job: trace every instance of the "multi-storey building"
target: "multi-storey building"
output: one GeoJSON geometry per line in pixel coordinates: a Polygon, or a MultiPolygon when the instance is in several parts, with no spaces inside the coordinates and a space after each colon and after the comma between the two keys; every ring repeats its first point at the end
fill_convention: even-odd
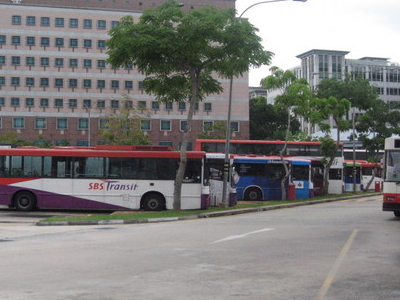
{"type": "MultiPolygon", "coordinates": [[[[346,73],[354,77],[359,76],[370,81],[376,88],[380,99],[388,103],[395,102],[400,102],[400,66],[398,63],[390,62],[388,58],[370,57],[365,57],[358,59],[346,59],[347,51],[323,50],[317,50],[315,49],[296,56],[301,59],[301,66],[293,69],[298,78],[306,78],[312,90],[325,78],[330,78],[343,79],[346,73]]],[[[319,128],[309,126],[311,125],[304,122],[302,124],[302,130],[310,134],[314,133],[319,128]]],[[[353,112],[353,109],[346,118],[350,119],[353,112]]]]}
{"type": "MultiPolygon", "coordinates": [[[[86,0],[82,1],[68,0],[0,0],[0,135],[11,131],[18,132],[18,139],[27,141],[46,140],[56,145],[66,141],[71,145],[94,145],[101,142],[99,131],[104,124],[104,118],[111,113],[118,113],[125,105],[145,109],[150,112],[150,117],[142,121],[142,128],[154,145],[169,145],[178,150],[182,134],[181,129],[185,126],[188,106],[184,103],[159,103],[151,96],[146,94],[141,85],[145,77],[132,67],[113,69],[107,63],[107,53],[106,42],[109,36],[108,31],[117,24],[122,17],[128,14],[138,20],[143,10],[161,4],[164,0],[86,0]]],[[[190,143],[194,140],[197,134],[217,121],[226,121],[229,95],[229,79],[219,78],[225,91],[217,95],[211,95],[198,105],[195,115],[190,143]]],[[[232,118],[233,137],[237,139],[249,137],[248,88],[248,77],[246,73],[243,77],[234,79],[232,118]]],[[[234,8],[236,0],[184,0],[182,9],[197,9],[211,4],[219,8],[234,8]]]]}

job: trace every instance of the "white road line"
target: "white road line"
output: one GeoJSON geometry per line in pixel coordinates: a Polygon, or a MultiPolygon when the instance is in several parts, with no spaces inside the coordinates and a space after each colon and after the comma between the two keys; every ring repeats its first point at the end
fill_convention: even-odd
{"type": "Polygon", "coordinates": [[[263,229],[246,233],[239,235],[228,236],[228,237],[212,242],[211,244],[214,244],[227,241],[243,238],[244,238],[250,235],[255,234],[256,234],[268,231],[275,230],[274,228],[267,228],[263,229]]]}

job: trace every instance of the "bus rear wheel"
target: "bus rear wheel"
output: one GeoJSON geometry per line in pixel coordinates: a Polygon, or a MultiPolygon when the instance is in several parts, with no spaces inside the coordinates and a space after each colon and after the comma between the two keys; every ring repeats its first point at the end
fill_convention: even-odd
{"type": "Polygon", "coordinates": [[[245,196],[245,200],[255,201],[259,201],[262,200],[262,193],[260,189],[258,188],[248,188],[250,189],[246,190],[245,196]]]}
{"type": "Polygon", "coordinates": [[[29,211],[33,210],[36,206],[36,200],[35,195],[30,192],[26,191],[21,191],[23,192],[19,192],[14,196],[13,200],[14,206],[15,206],[17,210],[24,211],[29,211]]]}
{"type": "Polygon", "coordinates": [[[144,210],[149,211],[160,211],[164,209],[165,207],[165,202],[162,196],[158,194],[153,193],[146,196],[145,197],[143,201],[143,206],[144,210]]]}

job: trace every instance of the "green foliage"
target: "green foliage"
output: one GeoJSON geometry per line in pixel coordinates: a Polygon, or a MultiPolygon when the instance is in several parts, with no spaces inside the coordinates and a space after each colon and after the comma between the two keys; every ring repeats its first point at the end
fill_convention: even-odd
{"type": "Polygon", "coordinates": [[[197,137],[199,139],[225,139],[226,137],[226,126],[227,122],[225,121],[215,121],[212,126],[211,126],[204,128],[204,132],[198,134],[197,137]]]}
{"type": "MultiPolygon", "coordinates": [[[[284,140],[286,134],[288,114],[287,110],[281,108],[281,107],[269,104],[266,103],[266,99],[262,97],[250,99],[250,138],[256,140],[284,140]]],[[[291,136],[297,134],[300,130],[300,124],[297,119],[293,119],[290,123],[290,130],[291,136]]]]}
{"type": "Polygon", "coordinates": [[[112,113],[107,115],[105,119],[106,121],[106,128],[101,130],[101,135],[103,139],[105,144],[116,145],[149,145],[150,143],[147,136],[141,129],[141,124],[142,120],[146,119],[146,114],[143,114],[141,109],[129,108],[124,107],[119,113],[112,113]]]}

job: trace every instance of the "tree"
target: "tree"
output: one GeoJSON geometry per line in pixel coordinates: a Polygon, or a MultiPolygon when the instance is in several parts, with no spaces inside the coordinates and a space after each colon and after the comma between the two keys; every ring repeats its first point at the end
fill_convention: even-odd
{"type": "Polygon", "coordinates": [[[187,128],[183,132],[179,167],[176,176],[174,194],[174,209],[180,209],[181,188],[187,161],[186,150],[194,112],[196,104],[209,94],[222,92],[221,83],[214,77],[230,78],[241,75],[249,70],[250,65],[257,67],[270,62],[272,53],[264,50],[261,44],[261,39],[255,34],[258,30],[245,19],[236,19],[234,9],[220,10],[212,6],[183,12],[179,7],[179,3],[174,0],[169,0],[156,8],[144,11],[138,23],[134,23],[131,16],[124,17],[118,25],[110,31],[111,38],[107,42],[109,58],[108,62],[115,67],[126,65],[133,65],[146,76],[143,84],[147,93],[155,95],[158,100],[164,102],[170,101],[189,102],[189,108],[187,118],[187,128]]]}
{"type": "MultiPolygon", "coordinates": [[[[288,114],[287,110],[271,104],[267,104],[265,97],[258,97],[250,100],[250,139],[257,140],[284,140],[285,138],[288,114]]],[[[300,124],[297,119],[293,119],[290,125],[290,135],[293,136],[299,133],[300,129],[300,124]]]]}
{"type": "Polygon", "coordinates": [[[318,124],[323,132],[327,135],[321,141],[322,145],[321,150],[326,160],[324,172],[324,179],[323,194],[327,194],[329,187],[329,172],[339,149],[340,133],[346,130],[350,127],[350,123],[344,117],[350,109],[350,102],[346,99],[338,99],[332,95],[327,98],[314,98],[310,104],[311,111],[309,117],[313,124],[318,124]],[[336,143],[333,143],[333,140],[327,136],[330,131],[331,127],[325,120],[332,118],[337,129],[336,143]]]}
{"type": "Polygon", "coordinates": [[[282,93],[275,98],[275,106],[284,110],[287,112],[286,130],[284,138],[285,142],[284,146],[279,154],[285,169],[285,175],[281,181],[282,199],[286,199],[286,189],[285,184],[290,174],[290,170],[288,166],[285,162],[284,157],[286,151],[288,139],[289,139],[292,120],[298,115],[303,116],[308,112],[308,108],[309,102],[312,98],[312,94],[307,81],[304,79],[297,79],[294,73],[289,70],[284,71],[276,67],[269,69],[273,71],[273,75],[268,76],[261,81],[262,84],[266,91],[280,89],[282,93]]]}
{"type": "Polygon", "coordinates": [[[226,121],[215,121],[212,125],[209,126],[205,126],[204,131],[204,132],[198,134],[197,137],[200,139],[225,139],[226,137],[226,121]]]}
{"type": "Polygon", "coordinates": [[[150,143],[147,136],[141,129],[141,122],[145,119],[147,110],[144,108],[137,108],[124,106],[118,113],[114,113],[108,114],[105,118],[105,128],[100,131],[101,135],[104,140],[106,144],[115,145],[149,145],[150,143]]]}

